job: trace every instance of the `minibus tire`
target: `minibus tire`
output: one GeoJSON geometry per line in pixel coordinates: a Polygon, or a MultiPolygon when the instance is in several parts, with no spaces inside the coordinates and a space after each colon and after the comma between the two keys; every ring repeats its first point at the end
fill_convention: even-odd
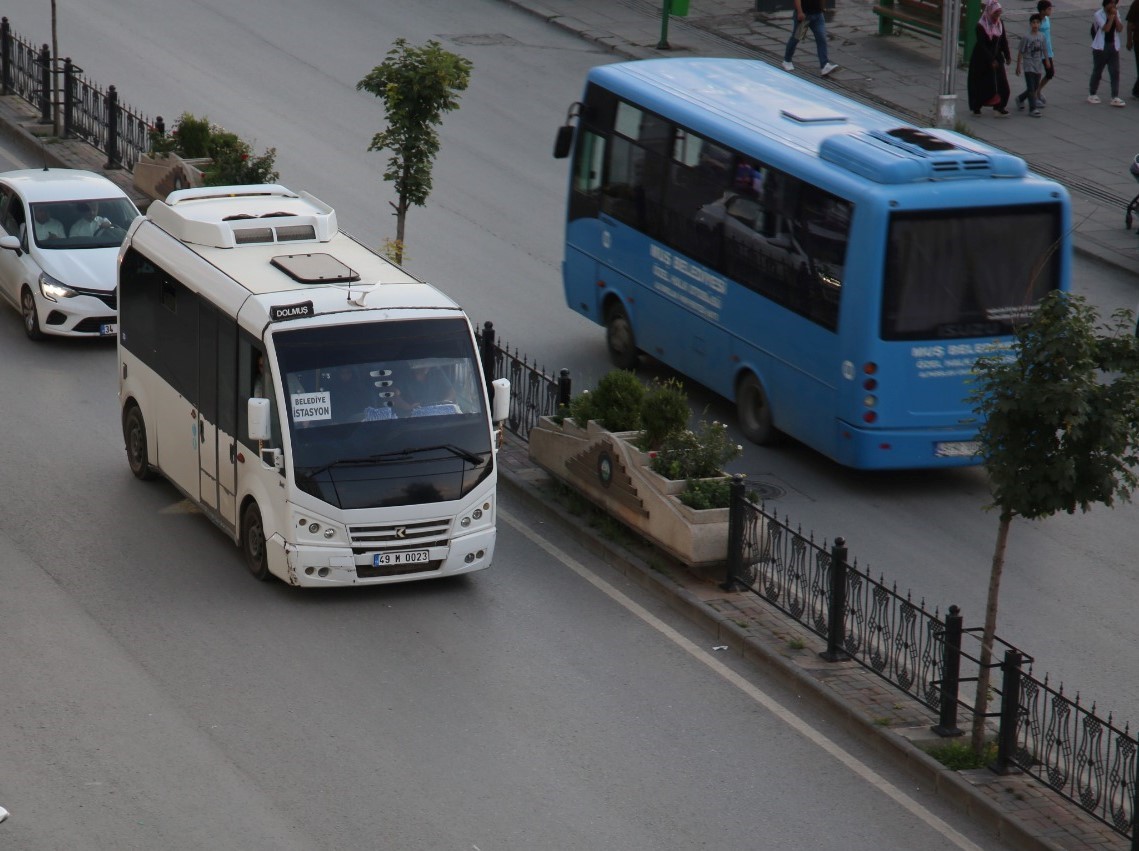
{"type": "Polygon", "coordinates": [[[606,312],[606,340],[610,358],[612,364],[619,369],[634,370],[638,364],[639,356],[634,333],[626,311],[622,305],[618,303],[609,308],[606,312]]]}
{"type": "Polygon", "coordinates": [[[741,379],[736,392],[737,416],[740,429],[748,440],[759,445],[768,445],[774,442],[778,433],[774,426],[770,403],[762,384],[754,374],[748,373],[741,379]]]}
{"type": "Polygon", "coordinates": [[[148,446],[145,423],[140,410],[137,405],[131,404],[128,408],[123,420],[123,431],[128,463],[133,475],[140,480],[146,481],[155,478],[155,473],[148,461],[148,446]]]}
{"type": "Polygon", "coordinates": [[[263,522],[257,503],[250,501],[243,511],[241,532],[242,544],[242,550],[248,570],[254,578],[260,581],[266,581],[270,576],[263,522]]]}

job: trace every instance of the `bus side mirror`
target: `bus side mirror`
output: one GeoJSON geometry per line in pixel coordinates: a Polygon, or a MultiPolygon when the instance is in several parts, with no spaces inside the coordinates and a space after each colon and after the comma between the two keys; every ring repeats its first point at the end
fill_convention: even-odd
{"type": "Polygon", "coordinates": [[[270,407],[270,400],[263,398],[249,398],[247,412],[248,430],[248,440],[253,441],[267,441],[271,439],[270,407]]]}
{"type": "Polygon", "coordinates": [[[574,126],[567,124],[559,127],[555,142],[553,153],[554,158],[561,159],[568,157],[572,146],[574,131],[574,126]]]}
{"type": "Polygon", "coordinates": [[[492,413],[492,422],[496,424],[503,422],[509,417],[510,403],[510,383],[508,379],[500,378],[492,381],[493,392],[492,413]]]}

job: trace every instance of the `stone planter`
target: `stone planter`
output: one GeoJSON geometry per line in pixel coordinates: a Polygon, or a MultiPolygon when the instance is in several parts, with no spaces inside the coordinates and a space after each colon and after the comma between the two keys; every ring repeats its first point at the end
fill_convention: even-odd
{"type": "Polygon", "coordinates": [[[584,430],[567,419],[561,425],[545,416],[530,433],[529,452],[531,460],[557,478],[685,564],[697,568],[723,564],[727,557],[728,509],[694,510],[682,504],[677,496],[684,488],[685,482],[666,479],[648,469],[649,456],[628,442],[636,433],[610,433],[591,421],[584,430]]]}
{"type": "Polygon", "coordinates": [[[151,199],[161,200],[166,198],[169,193],[178,189],[203,186],[204,170],[212,161],[208,158],[183,158],[175,154],[155,155],[143,154],[136,163],[132,172],[133,186],[151,199]]]}

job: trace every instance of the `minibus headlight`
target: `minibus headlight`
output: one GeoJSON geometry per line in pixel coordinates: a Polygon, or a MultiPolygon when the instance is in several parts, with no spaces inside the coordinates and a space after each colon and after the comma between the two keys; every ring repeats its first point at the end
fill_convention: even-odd
{"type": "Polygon", "coordinates": [[[41,273],[39,280],[40,291],[44,297],[52,301],[58,301],[62,299],[74,297],[76,292],[59,281],[55,279],[46,273],[41,273]]]}

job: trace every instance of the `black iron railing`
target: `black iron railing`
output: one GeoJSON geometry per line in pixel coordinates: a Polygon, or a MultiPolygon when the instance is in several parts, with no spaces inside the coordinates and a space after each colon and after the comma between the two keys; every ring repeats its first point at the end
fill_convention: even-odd
{"type": "Polygon", "coordinates": [[[491,322],[486,322],[481,329],[476,330],[487,385],[499,377],[510,380],[510,413],[506,424],[509,431],[526,441],[541,416],[555,415],[570,402],[571,384],[569,369],[562,369],[557,378],[550,375],[541,367],[498,342],[491,322]]]}
{"type": "Polygon", "coordinates": [[[55,76],[59,77],[59,106],[61,114],[61,133],[63,138],[78,137],[107,155],[106,168],[125,168],[130,170],[149,146],[149,123],[146,118],[120,103],[116,88],[112,85],[104,90],[85,77],[82,70],[68,58],[53,60],[48,44],[38,48],[12,31],[6,16],[0,20],[0,80],[3,94],[15,94],[40,110],[40,122],[47,124],[53,123],[55,76]]]}

